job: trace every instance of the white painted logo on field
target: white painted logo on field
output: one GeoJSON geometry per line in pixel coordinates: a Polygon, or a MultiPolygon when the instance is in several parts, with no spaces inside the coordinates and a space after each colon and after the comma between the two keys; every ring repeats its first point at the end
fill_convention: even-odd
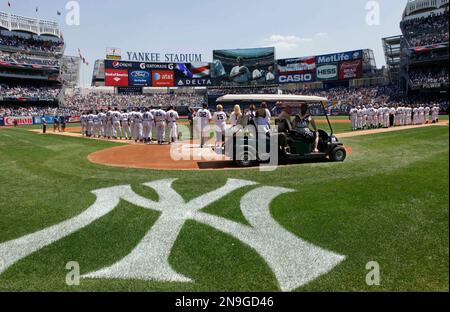
{"type": "Polygon", "coordinates": [[[96,202],[84,212],[69,220],[15,240],[0,244],[0,254],[4,264],[0,268],[0,275],[18,261],[47,246],[85,227],[114,210],[122,200],[143,208],[160,212],[161,216],[138,245],[128,255],[111,266],[83,275],[82,278],[103,279],[131,279],[166,282],[193,282],[192,279],[174,270],[168,260],[172,249],[186,221],[191,220],[210,226],[239,240],[256,251],[264,259],[275,275],[282,291],[292,291],[327,273],[345,259],[345,257],[320,248],[304,241],[281,227],[272,217],[270,211],[270,204],[277,196],[295,191],[276,187],[260,187],[249,192],[240,200],[241,211],[251,226],[245,225],[216,216],[201,212],[202,209],[235,191],[244,187],[256,185],[254,182],[230,179],[223,187],[187,202],[172,188],[173,180],[163,180],[143,184],[156,191],[159,196],[158,203],[135,194],[130,185],[114,187],[93,191],[97,198],[96,202]]]}

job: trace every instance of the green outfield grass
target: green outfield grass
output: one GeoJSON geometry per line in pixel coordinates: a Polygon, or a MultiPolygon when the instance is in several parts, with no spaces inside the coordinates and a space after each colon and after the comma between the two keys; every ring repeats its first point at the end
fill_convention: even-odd
{"type": "MultiPolygon", "coordinates": [[[[276,172],[260,172],[256,170],[205,172],[173,172],[114,168],[91,164],[87,159],[87,154],[118,144],[32,133],[24,129],[0,129],[0,243],[21,237],[76,216],[95,202],[95,196],[90,191],[102,188],[130,184],[136,193],[155,199],[155,193],[140,184],[161,179],[178,178],[173,187],[187,200],[191,199],[223,186],[228,178],[251,180],[266,186],[276,186],[294,189],[295,193],[282,195],[271,203],[271,214],[282,226],[299,237],[320,247],[346,256],[346,260],[329,273],[302,287],[297,291],[449,291],[449,191],[449,127],[430,127],[347,139],[343,142],[354,150],[345,163],[302,164],[279,168],[276,172]],[[366,286],[366,263],[377,260],[381,268],[381,287],[366,286]]],[[[81,230],[19,261],[0,276],[0,291],[278,291],[277,281],[269,267],[257,253],[239,241],[210,227],[193,222],[185,225],[171,253],[170,263],[176,271],[193,279],[194,283],[161,283],[131,280],[82,280],[80,286],[69,287],[65,283],[67,261],[79,261],[82,275],[111,265],[128,254],[158,219],[159,214],[122,201],[116,210],[81,230]]],[[[206,212],[247,224],[239,208],[240,198],[253,187],[247,187],[206,208],[206,212]]]]}

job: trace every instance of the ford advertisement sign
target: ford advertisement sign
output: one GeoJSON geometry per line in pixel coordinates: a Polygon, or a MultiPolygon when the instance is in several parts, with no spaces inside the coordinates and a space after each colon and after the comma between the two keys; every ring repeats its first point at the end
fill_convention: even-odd
{"type": "Polygon", "coordinates": [[[320,81],[325,81],[338,80],[338,69],[339,67],[337,63],[333,64],[329,64],[323,65],[317,67],[317,80],[320,81]]]}
{"type": "Polygon", "coordinates": [[[141,86],[146,87],[151,86],[151,75],[149,71],[141,70],[136,70],[134,71],[130,71],[129,76],[129,86],[141,86]]]}
{"type": "Polygon", "coordinates": [[[317,56],[316,59],[316,64],[319,65],[324,64],[337,63],[345,61],[351,61],[361,59],[363,58],[363,50],[355,50],[357,51],[353,51],[338,53],[325,55],[317,56]]]}

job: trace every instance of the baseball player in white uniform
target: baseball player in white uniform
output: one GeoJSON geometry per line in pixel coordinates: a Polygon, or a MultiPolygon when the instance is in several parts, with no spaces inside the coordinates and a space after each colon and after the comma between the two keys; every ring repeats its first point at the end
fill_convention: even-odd
{"type": "Polygon", "coordinates": [[[397,111],[395,107],[391,107],[389,111],[390,118],[389,116],[390,119],[391,119],[392,117],[392,122],[391,124],[391,120],[389,121],[389,125],[393,127],[395,126],[396,122],[396,113],[397,111]]]}
{"type": "Polygon", "coordinates": [[[225,134],[226,130],[226,124],[228,117],[224,111],[223,113],[223,107],[222,105],[218,105],[216,109],[216,111],[213,115],[213,119],[215,123],[215,127],[216,137],[215,147],[222,147],[224,143],[225,134]]]}
{"type": "Polygon", "coordinates": [[[349,113],[351,122],[352,124],[352,130],[355,131],[358,129],[357,118],[358,120],[358,109],[355,107],[353,107],[350,111],[349,113]]]}
{"type": "Polygon", "coordinates": [[[384,127],[384,109],[383,105],[380,105],[380,106],[378,110],[378,118],[379,124],[378,126],[380,127],[384,127]]]}
{"type": "Polygon", "coordinates": [[[374,113],[374,109],[372,105],[370,105],[367,110],[367,124],[368,128],[373,128],[374,124],[374,119],[373,121],[374,113]]]}
{"type": "Polygon", "coordinates": [[[375,106],[374,108],[373,123],[374,128],[378,128],[379,127],[378,110],[378,106],[375,106]]]}
{"type": "Polygon", "coordinates": [[[122,117],[120,112],[119,112],[117,108],[114,108],[113,115],[112,113],[113,131],[113,135],[114,139],[116,139],[122,136],[121,121],[122,117]]]}
{"type": "Polygon", "coordinates": [[[94,115],[94,131],[93,136],[95,137],[96,135],[99,139],[102,135],[102,124],[101,119],[98,111],[94,115]]]}
{"type": "Polygon", "coordinates": [[[390,126],[390,110],[386,104],[383,108],[383,128],[389,128],[390,126]]]}
{"type": "Polygon", "coordinates": [[[357,114],[357,128],[358,130],[362,130],[363,128],[363,124],[364,112],[362,108],[360,107],[358,107],[357,114]]]}
{"type": "Polygon", "coordinates": [[[418,123],[422,125],[425,124],[425,109],[423,105],[422,104],[419,108],[419,120],[421,121],[418,123]]]}
{"type": "Polygon", "coordinates": [[[101,109],[98,114],[98,116],[100,120],[101,124],[100,127],[101,135],[104,139],[106,136],[106,115],[103,110],[104,109],[101,109]]]}
{"type": "Polygon", "coordinates": [[[121,115],[121,119],[122,137],[123,137],[127,140],[131,140],[132,137],[131,132],[130,124],[129,115],[126,109],[124,109],[122,114],[121,115]]]}
{"type": "Polygon", "coordinates": [[[137,110],[134,115],[134,128],[135,142],[142,142],[143,140],[143,114],[138,110],[137,110]]]}
{"type": "Polygon", "coordinates": [[[165,139],[165,128],[166,112],[162,109],[161,105],[160,108],[154,111],[154,118],[155,122],[157,139],[159,145],[165,144],[164,143],[165,139]]]}
{"type": "Polygon", "coordinates": [[[106,129],[105,127],[106,133],[106,137],[110,140],[113,135],[113,111],[109,107],[108,110],[106,114],[106,129]]]}
{"type": "Polygon", "coordinates": [[[82,113],[80,117],[81,130],[82,136],[86,136],[87,134],[87,115],[84,113],[82,113]]]}
{"type": "Polygon", "coordinates": [[[150,108],[146,108],[142,116],[143,122],[143,137],[144,143],[151,144],[152,140],[152,133],[154,121],[154,117],[151,113],[149,109],[150,108]]]}
{"type": "Polygon", "coordinates": [[[431,112],[432,114],[432,123],[435,124],[438,122],[439,113],[440,109],[438,105],[434,105],[432,108],[431,112]]]}
{"type": "Polygon", "coordinates": [[[363,129],[368,127],[368,110],[366,106],[363,106],[362,111],[363,109],[363,120],[362,127],[363,129]]]}
{"type": "Polygon", "coordinates": [[[428,105],[424,108],[425,118],[425,123],[428,124],[430,123],[430,115],[431,109],[428,105]]]}
{"type": "Polygon", "coordinates": [[[196,117],[196,127],[195,127],[200,135],[201,139],[201,145],[200,143],[201,148],[203,148],[207,142],[209,138],[209,134],[208,129],[209,124],[212,119],[212,115],[208,109],[208,105],[204,104],[202,109],[198,110],[196,117]]]}
{"type": "Polygon", "coordinates": [[[401,125],[400,121],[401,123],[401,115],[402,115],[401,111],[401,107],[399,106],[395,108],[395,126],[399,126],[401,125]]]}
{"type": "Polygon", "coordinates": [[[172,106],[166,114],[166,120],[168,128],[168,140],[169,144],[171,144],[177,142],[178,138],[178,131],[177,120],[179,119],[179,115],[174,106],[172,106]]]}
{"type": "Polygon", "coordinates": [[[88,136],[91,137],[94,135],[94,113],[95,112],[91,111],[88,116],[87,119],[88,123],[87,128],[88,136]]]}

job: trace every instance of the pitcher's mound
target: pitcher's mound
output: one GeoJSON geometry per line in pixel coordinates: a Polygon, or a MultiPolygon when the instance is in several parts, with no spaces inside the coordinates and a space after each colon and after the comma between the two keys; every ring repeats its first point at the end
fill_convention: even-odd
{"type": "Polygon", "coordinates": [[[198,146],[190,144],[178,144],[174,145],[129,145],[111,148],[90,154],[87,158],[92,162],[98,164],[118,167],[163,170],[210,170],[237,169],[237,166],[231,161],[220,155],[218,155],[211,149],[206,148],[202,149],[198,146]]]}

